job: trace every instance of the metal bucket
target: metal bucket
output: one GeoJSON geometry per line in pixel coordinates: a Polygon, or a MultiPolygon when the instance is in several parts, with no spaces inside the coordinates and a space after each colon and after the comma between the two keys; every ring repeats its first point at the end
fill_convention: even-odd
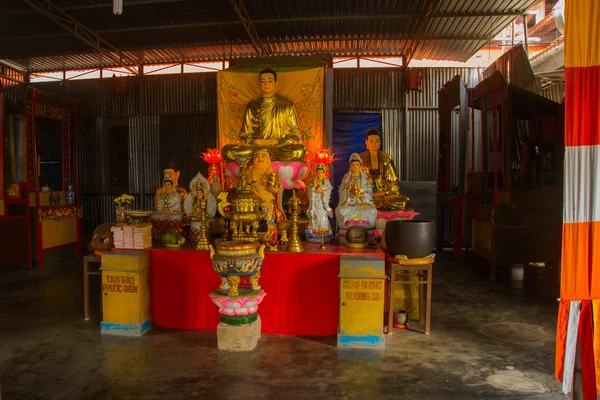
{"type": "Polygon", "coordinates": [[[436,240],[436,221],[395,220],[387,222],[385,230],[385,238],[388,251],[394,255],[404,255],[410,258],[422,258],[431,254],[435,248],[436,240]]]}

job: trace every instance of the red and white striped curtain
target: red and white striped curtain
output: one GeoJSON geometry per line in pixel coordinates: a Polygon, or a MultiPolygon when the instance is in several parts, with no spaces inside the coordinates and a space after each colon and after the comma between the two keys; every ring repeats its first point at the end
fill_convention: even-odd
{"type": "Polygon", "coordinates": [[[572,391],[576,349],[580,349],[583,398],[596,400],[600,389],[600,164],[600,0],[567,0],[565,10],[565,147],[563,225],[561,276],[561,298],[558,317],[555,374],[556,378],[563,383],[562,389],[565,394],[572,391]]]}

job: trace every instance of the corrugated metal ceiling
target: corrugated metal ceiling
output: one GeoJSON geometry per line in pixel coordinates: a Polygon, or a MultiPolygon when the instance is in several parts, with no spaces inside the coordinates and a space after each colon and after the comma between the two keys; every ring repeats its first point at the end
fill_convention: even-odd
{"type": "MultiPolygon", "coordinates": [[[[244,4],[259,37],[269,55],[331,54],[335,56],[366,55],[397,55],[414,52],[414,59],[440,59],[465,61],[519,15],[540,0],[500,0],[496,1],[462,0],[417,1],[391,0],[368,1],[316,0],[295,1],[287,0],[245,0],[244,4]]],[[[53,4],[139,63],[197,61],[252,57],[257,56],[248,34],[230,1],[217,0],[197,1],[179,0],[125,0],[123,14],[119,16],[112,14],[112,2],[108,0],[51,0],[53,4]]],[[[41,71],[114,65],[114,61],[90,47],[24,2],[10,2],[0,12],[0,59],[6,59],[31,71],[41,71]]]]}

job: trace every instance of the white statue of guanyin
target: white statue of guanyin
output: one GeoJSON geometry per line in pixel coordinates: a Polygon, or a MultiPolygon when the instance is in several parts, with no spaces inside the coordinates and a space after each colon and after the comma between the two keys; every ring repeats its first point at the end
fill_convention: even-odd
{"type": "Polygon", "coordinates": [[[377,210],[372,201],[373,193],[372,184],[370,178],[362,169],[362,160],[359,154],[354,153],[350,156],[349,165],[349,170],[343,177],[339,190],[339,203],[335,212],[337,224],[341,229],[346,229],[352,226],[362,226],[369,229],[374,227],[377,216],[377,210]]]}

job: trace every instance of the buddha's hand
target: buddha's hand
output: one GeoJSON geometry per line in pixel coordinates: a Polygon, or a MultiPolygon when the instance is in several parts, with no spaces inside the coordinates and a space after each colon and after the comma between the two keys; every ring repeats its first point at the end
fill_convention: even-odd
{"type": "Polygon", "coordinates": [[[273,139],[254,139],[252,143],[256,145],[263,146],[274,146],[278,144],[278,141],[273,139]]]}
{"type": "Polygon", "coordinates": [[[295,143],[293,144],[301,143],[301,139],[299,135],[296,133],[291,133],[286,136],[284,140],[285,143],[295,143]]]}
{"type": "Polygon", "coordinates": [[[245,144],[249,142],[251,137],[244,132],[240,132],[238,136],[238,140],[240,143],[245,144]]]}

